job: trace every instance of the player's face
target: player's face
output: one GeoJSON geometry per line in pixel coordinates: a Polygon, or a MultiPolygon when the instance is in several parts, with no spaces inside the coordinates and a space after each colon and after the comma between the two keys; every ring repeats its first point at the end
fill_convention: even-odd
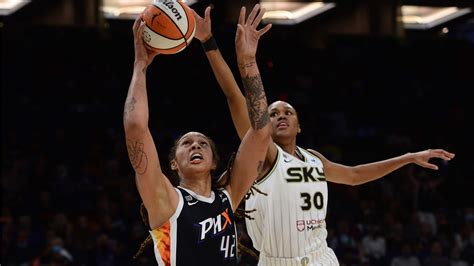
{"type": "Polygon", "coordinates": [[[210,174],[211,170],[216,168],[213,158],[213,154],[211,144],[206,136],[197,132],[189,132],[182,137],[178,142],[176,150],[175,159],[171,167],[176,169],[180,175],[188,176],[188,174],[194,174],[198,173],[203,174],[210,174]]]}
{"type": "Polygon", "coordinates": [[[276,101],[269,106],[268,109],[273,130],[272,137],[277,144],[279,139],[294,138],[300,132],[300,128],[296,111],[291,105],[285,102],[281,101],[276,101]]]}

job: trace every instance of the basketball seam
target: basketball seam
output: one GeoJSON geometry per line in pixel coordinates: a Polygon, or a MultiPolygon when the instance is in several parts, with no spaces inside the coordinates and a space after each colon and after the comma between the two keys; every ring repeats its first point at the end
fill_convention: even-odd
{"type": "MultiPolygon", "coordinates": [[[[170,19],[170,21],[172,21],[181,34],[182,35],[181,29],[179,27],[174,21],[164,10],[159,7],[155,5],[153,5],[153,7],[158,9],[170,19]]],[[[150,26],[147,25],[148,28],[153,32],[163,37],[168,39],[177,41],[182,39],[184,38],[172,38],[168,36],[166,36],[157,32],[151,28],[151,24],[150,26]]]]}
{"type": "Polygon", "coordinates": [[[147,25],[147,27],[149,30],[162,37],[170,40],[177,41],[181,40],[183,38],[175,39],[171,38],[167,36],[161,34],[153,30],[152,28],[147,25]]]}
{"type": "MultiPolygon", "coordinates": [[[[168,18],[170,18],[170,19],[179,31],[181,33],[182,37],[182,39],[184,39],[187,43],[185,36],[183,34],[181,29],[174,20],[171,16],[170,16],[164,11],[160,8],[156,6],[158,8],[163,11],[168,18]]],[[[172,39],[175,40],[181,40],[179,39],[172,39]]],[[[186,15],[186,19],[188,19],[187,17],[186,15]]],[[[179,1],[176,2],[180,3],[179,1]]],[[[185,10],[184,13],[186,14],[185,10]]],[[[170,37],[169,39],[171,39],[170,37]]],[[[184,7],[183,8],[184,10],[184,7]]]]}
{"type": "MultiPolygon", "coordinates": [[[[170,50],[175,49],[181,45],[185,43],[182,43],[174,47],[168,48],[157,48],[152,46],[147,43],[144,44],[151,48],[157,51],[166,51],[170,50]]],[[[185,47],[187,46],[186,44],[185,47]]]]}
{"type": "MultiPolygon", "coordinates": [[[[180,4],[184,11],[186,18],[188,31],[190,30],[189,23],[188,13],[186,12],[186,8],[182,2],[178,1],[176,1],[180,4]]],[[[179,27],[178,28],[180,29],[181,35],[182,33],[184,40],[185,38],[186,46],[188,46],[188,39],[185,37],[187,32],[183,34],[183,33],[179,27]]]]}

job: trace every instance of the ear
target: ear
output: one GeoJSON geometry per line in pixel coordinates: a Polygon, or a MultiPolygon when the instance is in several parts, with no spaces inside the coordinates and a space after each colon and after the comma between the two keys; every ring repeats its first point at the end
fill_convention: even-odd
{"type": "Polygon", "coordinates": [[[175,171],[179,168],[178,167],[176,160],[172,160],[170,163],[171,170],[175,171]]]}
{"type": "Polygon", "coordinates": [[[301,133],[301,129],[299,125],[298,124],[298,128],[297,133],[301,133]]]}
{"type": "Polygon", "coordinates": [[[217,168],[217,163],[214,161],[213,161],[211,169],[214,170],[218,169],[217,168]]]}

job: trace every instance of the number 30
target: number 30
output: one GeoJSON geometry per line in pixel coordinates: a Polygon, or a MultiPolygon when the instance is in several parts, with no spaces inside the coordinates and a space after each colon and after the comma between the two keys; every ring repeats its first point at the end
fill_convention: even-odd
{"type": "Polygon", "coordinates": [[[303,199],[304,201],[304,205],[301,206],[302,210],[307,211],[305,210],[310,210],[312,205],[311,198],[313,198],[313,203],[315,207],[319,210],[323,208],[323,202],[324,204],[323,198],[323,194],[320,192],[316,192],[313,197],[308,193],[300,193],[300,195],[303,199]]]}

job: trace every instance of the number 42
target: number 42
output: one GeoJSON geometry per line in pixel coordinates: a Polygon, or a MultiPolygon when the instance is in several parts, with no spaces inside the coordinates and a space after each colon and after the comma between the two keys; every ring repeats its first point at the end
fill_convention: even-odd
{"type": "Polygon", "coordinates": [[[235,246],[235,235],[224,235],[221,239],[221,245],[220,249],[224,254],[224,258],[233,257],[235,256],[234,252],[235,246]]]}

